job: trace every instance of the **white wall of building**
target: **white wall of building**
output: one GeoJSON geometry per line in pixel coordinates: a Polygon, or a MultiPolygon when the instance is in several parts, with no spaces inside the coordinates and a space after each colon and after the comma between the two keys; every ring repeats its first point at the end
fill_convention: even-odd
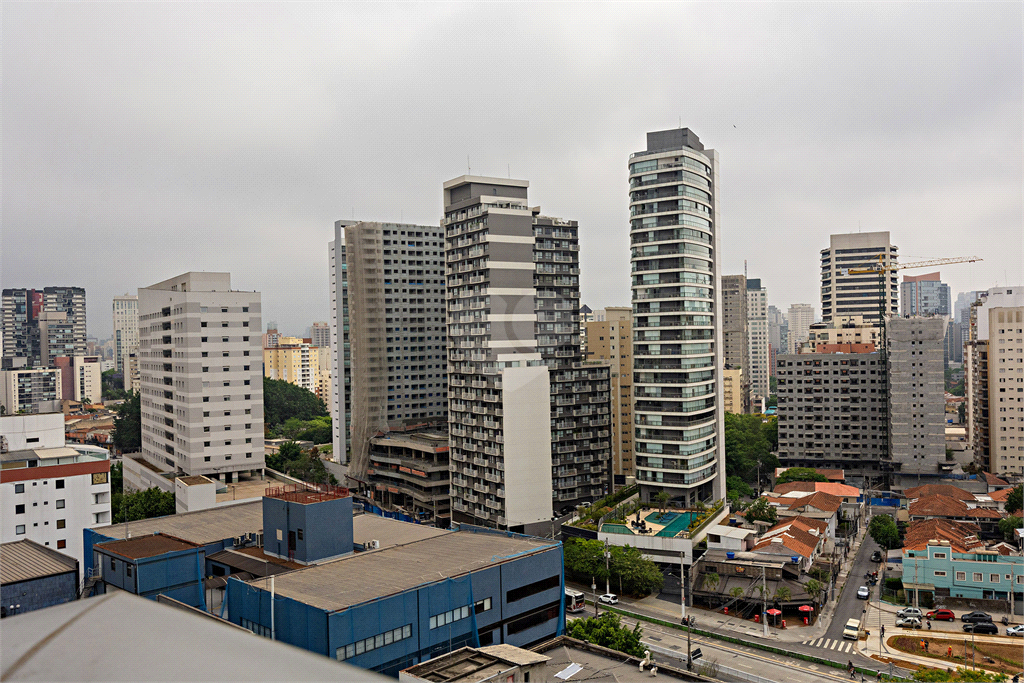
{"type": "Polygon", "coordinates": [[[502,395],[503,429],[506,434],[516,434],[516,439],[506,439],[504,446],[506,524],[512,526],[550,520],[552,510],[551,492],[552,488],[551,436],[550,423],[550,383],[547,366],[534,367],[511,367],[502,369],[502,395]]]}

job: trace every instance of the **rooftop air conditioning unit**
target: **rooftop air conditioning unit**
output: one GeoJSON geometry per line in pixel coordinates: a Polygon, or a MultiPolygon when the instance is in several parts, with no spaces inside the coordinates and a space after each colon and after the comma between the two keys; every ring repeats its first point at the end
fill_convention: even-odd
{"type": "Polygon", "coordinates": [[[255,534],[256,543],[257,547],[263,547],[264,543],[264,536],[262,532],[260,533],[255,534]]]}
{"type": "Polygon", "coordinates": [[[380,547],[380,541],[375,539],[374,540],[370,540],[367,545],[368,550],[369,549],[379,549],[380,547]]]}

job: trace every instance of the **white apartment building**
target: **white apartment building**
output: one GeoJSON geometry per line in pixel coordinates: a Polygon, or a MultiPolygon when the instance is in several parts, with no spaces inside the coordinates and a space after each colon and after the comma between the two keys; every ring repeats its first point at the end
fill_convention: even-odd
{"type": "Polygon", "coordinates": [[[868,269],[879,265],[890,266],[897,264],[898,248],[890,244],[890,232],[835,234],[830,236],[830,247],[820,252],[822,321],[829,322],[835,317],[860,315],[868,322],[878,323],[880,299],[884,298],[886,317],[890,317],[898,312],[899,287],[897,272],[886,272],[882,279],[885,290],[885,297],[880,296],[879,274],[875,272],[849,274],[849,270],[868,269]]]}
{"type": "MultiPolygon", "coordinates": [[[[978,464],[996,475],[1024,474],[1024,286],[994,288],[982,293],[982,303],[976,313],[977,341],[987,343],[986,353],[980,354],[980,362],[984,364],[987,375],[987,411],[974,409],[974,405],[968,405],[974,423],[971,436],[978,464]],[[988,451],[987,463],[978,455],[988,451]],[[978,420],[987,421],[987,425],[977,425],[978,420]],[[983,443],[986,436],[988,443],[983,443]]],[[[972,403],[976,403],[973,389],[968,385],[967,393],[972,403]]],[[[975,375],[968,375],[970,383],[975,375]]]]}
{"type": "Polygon", "coordinates": [[[142,422],[142,458],[157,468],[192,475],[203,475],[231,483],[236,472],[259,470],[264,467],[261,326],[261,300],[259,292],[232,290],[229,273],[189,272],[139,290],[140,344],[139,354],[142,422]]]}
{"type": "MultiPolygon", "coordinates": [[[[114,352],[115,370],[119,373],[124,373],[124,366],[127,356],[138,351],[139,341],[138,329],[139,325],[138,296],[127,295],[114,297],[112,304],[114,352]]],[[[130,388],[127,378],[124,383],[125,389],[130,388]]]]}
{"type": "Polygon", "coordinates": [[[107,525],[111,523],[109,471],[110,463],[105,451],[90,446],[81,452],[65,445],[63,413],[55,412],[32,415],[9,415],[0,417],[0,511],[0,543],[28,539],[73,557],[83,564],[83,529],[107,525]]]}
{"type": "Polygon", "coordinates": [[[336,220],[334,227],[334,239],[329,244],[329,259],[331,304],[330,337],[331,359],[330,364],[332,381],[330,389],[330,407],[332,419],[332,460],[337,463],[348,463],[351,422],[350,374],[351,358],[349,335],[348,280],[346,257],[345,228],[356,224],[356,221],[336,220]]]}
{"type": "Polygon", "coordinates": [[[792,304],[788,311],[788,354],[798,353],[803,342],[807,341],[810,327],[815,321],[815,311],[813,306],[809,304],[792,304]]]}
{"type": "Polygon", "coordinates": [[[74,400],[83,403],[94,404],[102,402],[102,367],[99,356],[75,356],[72,360],[72,367],[74,386],[74,400]]]}
{"type": "Polygon", "coordinates": [[[20,368],[20,369],[0,371],[0,404],[5,408],[4,413],[10,415],[21,413],[42,413],[60,410],[60,402],[64,397],[62,391],[62,370],[58,368],[20,368]]]}
{"type": "Polygon", "coordinates": [[[747,279],[747,309],[748,321],[750,401],[752,411],[759,412],[764,410],[763,404],[770,392],[769,339],[767,308],[767,289],[761,286],[761,279],[747,279]]]}

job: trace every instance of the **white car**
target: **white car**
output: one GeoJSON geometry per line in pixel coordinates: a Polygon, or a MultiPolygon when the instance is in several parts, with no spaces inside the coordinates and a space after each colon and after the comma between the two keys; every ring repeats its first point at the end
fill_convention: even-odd
{"type": "Polygon", "coordinates": [[[867,600],[870,596],[870,589],[866,586],[861,586],[857,592],[857,598],[867,600]]]}
{"type": "Polygon", "coordinates": [[[1020,637],[1024,636],[1024,625],[1007,626],[1006,633],[1007,636],[1015,636],[1020,637]]]}
{"type": "Polygon", "coordinates": [[[900,618],[895,621],[895,625],[898,627],[905,628],[920,629],[922,623],[920,617],[910,616],[900,618]]]}
{"type": "Polygon", "coordinates": [[[900,610],[896,613],[897,618],[911,617],[915,617],[919,619],[923,618],[923,612],[918,608],[912,607],[908,607],[900,610]]]}
{"type": "Polygon", "coordinates": [[[611,604],[617,604],[618,600],[617,595],[609,593],[600,596],[599,599],[602,603],[611,604]]]}

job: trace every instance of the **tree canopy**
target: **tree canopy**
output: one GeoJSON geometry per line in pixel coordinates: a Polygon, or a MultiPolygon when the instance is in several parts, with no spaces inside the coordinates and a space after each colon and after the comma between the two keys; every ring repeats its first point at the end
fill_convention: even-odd
{"type": "Polygon", "coordinates": [[[604,555],[604,545],[601,541],[576,538],[571,538],[566,541],[564,549],[564,565],[567,578],[588,585],[593,579],[602,582],[609,578],[612,586],[619,586],[621,592],[631,595],[647,595],[663,584],[663,576],[656,564],[644,558],[639,549],[628,546],[610,546],[611,557],[609,562],[610,576],[607,570],[604,555]]]}
{"type": "Polygon", "coordinates": [[[787,468],[776,480],[776,485],[794,482],[827,482],[828,480],[826,476],[816,472],[814,468],[796,467],[787,468]]]}
{"type": "Polygon", "coordinates": [[[112,522],[117,523],[176,514],[175,495],[171,492],[164,492],[157,488],[151,488],[143,491],[133,492],[126,494],[120,491],[114,493],[111,498],[112,522]]]}
{"type": "Polygon", "coordinates": [[[1022,485],[1018,485],[1008,494],[1005,506],[1006,513],[1014,513],[1019,512],[1022,508],[1022,485]]]}
{"type": "Polygon", "coordinates": [[[885,549],[892,549],[900,547],[899,532],[896,523],[890,515],[886,514],[881,514],[872,518],[868,530],[872,538],[881,546],[885,549]]]}
{"type": "Polygon", "coordinates": [[[295,477],[310,483],[321,483],[338,484],[337,478],[332,474],[328,472],[316,447],[307,452],[303,452],[295,442],[290,441],[281,445],[277,454],[272,454],[266,458],[266,463],[269,468],[295,477]]]}
{"type": "Polygon", "coordinates": [[[600,616],[582,619],[576,619],[570,622],[568,629],[568,635],[573,638],[625,653],[634,657],[643,657],[645,648],[641,642],[642,630],[639,623],[632,629],[622,625],[619,615],[611,612],[606,612],[600,616]]]}
{"type": "Polygon", "coordinates": [[[263,378],[264,392],[264,422],[273,429],[278,429],[292,417],[300,421],[308,421],[316,417],[328,416],[328,412],[324,403],[319,397],[303,388],[285,381],[263,378]]]}
{"type": "Polygon", "coordinates": [[[779,461],[772,451],[777,447],[777,419],[773,417],[764,422],[763,416],[741,414],[725,413],[725,424],[726,475],[739,477],[748,483],[756,482],[758,474],[758,464],[760,464],[762,475],[766,475],[779,466],[779,461]]]}
{"type": "Polygon", "coordinates": [[[774,525],[778,520],[778,515],[775,507],[768,503],[766,499],[762,497],[757,499],[749,506],[745,512],[746,519],[750,522],[759,521],[767,522],[774,525]]]}
{"type": "Polygon", "coordinates": [[[114,446],[120,453],[131,453],[138,452],[141,447],[141,414],[140,393],[129,392],[125,401],[117,406],[111,438],[114,446]]]}
{"type": "Polygon", "coordinates": [[[998,527],[1003,536],[1005,541],[1013,541],[1014,530],[1022,527],[1022,518],[1018,516],[1009,516],[999,520],[998,527]]]}

